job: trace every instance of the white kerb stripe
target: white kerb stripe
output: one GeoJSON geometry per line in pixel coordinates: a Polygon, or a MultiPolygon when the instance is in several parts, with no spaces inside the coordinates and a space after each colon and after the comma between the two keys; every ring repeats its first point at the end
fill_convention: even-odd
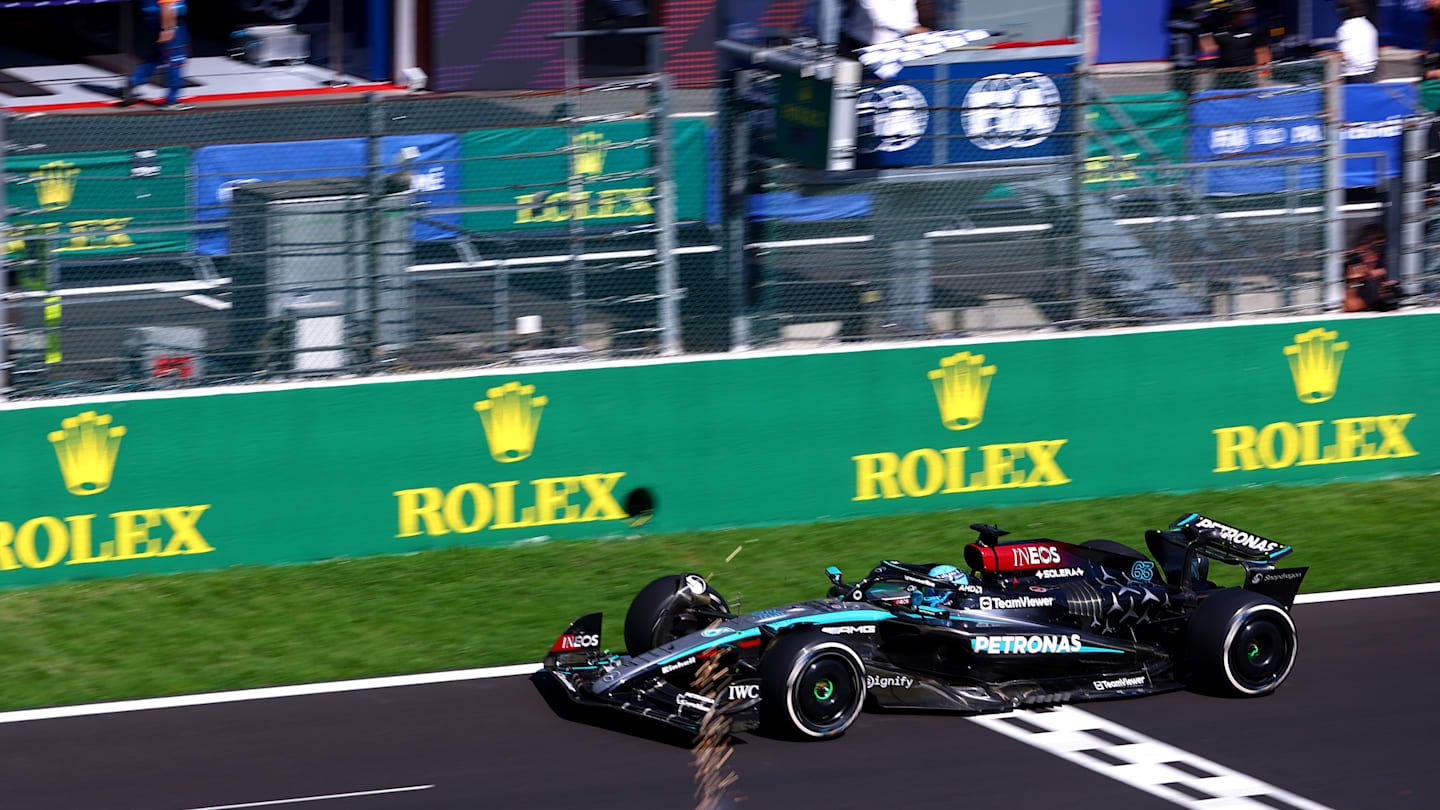
{"type": "Polygon", "coordinates": [[[1295,600],[1297,604],[1308,604],[1399,596],[1426,594],[1440,592],[1440,581],[1405,585],[1301,594],[1295,600]]]}
{"type": "Polygon", "coordinates": [[[412,674],[330,682],[311,683],[223,692],[194,694],[100,703],[27,709],[0,713],[0,724],[7,723],[196,706],[365,690],[515,676],[532,674],[541,668],[539,662],[483,668],[412,674]]]}
{"type": "Polygon", "coordinates": [[[434,788],[434,784],[372,790],[320,795],[274,800],[210,806],[198,808],[190,808],[187,810],[237,810],[241,808],[246,808],[290,804],[375,795],[424,790],[434,788]]]}
{"type": "Polygon", "coordinates": [[[1298,810],[1332,810],[1325,806],[1166,743],[1154,739],[1071,705],[1054,709],[972,717],[970,721],[1155,796],[1193,810],[1211,810],[1222,807],[1232,810],[1273,810],[1277,806],[1254,797],[1272,798],[1298,810]],[[1103,732],[1105,737],[1096,737],[1091,731],[1103,732]]]}

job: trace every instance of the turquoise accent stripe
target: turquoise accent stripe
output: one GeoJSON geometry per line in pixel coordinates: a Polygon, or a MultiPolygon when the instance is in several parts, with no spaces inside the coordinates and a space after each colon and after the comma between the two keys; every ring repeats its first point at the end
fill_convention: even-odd
{"type": "Polygon", "coordinates": [[[1078,652],[1120,653],[1124,653],[1124,650],[1120,650],[1100,647],[1093,647],[1081,646],[1078,652]]]}
{"type": "MultiPolygon", "coordinates": [[[[777,629],[798,624],[831,624],[870,621],[879,621],[894,618],[893,614],[887,611],[872,609],[865,609],[814,615],[799,616],[765,623],[766,626],[777,629]]],[[[652,663],[652,666],[658,666],[723,645],[759,635],[761,630],[757,627],[724,635],[652,663]]]]}

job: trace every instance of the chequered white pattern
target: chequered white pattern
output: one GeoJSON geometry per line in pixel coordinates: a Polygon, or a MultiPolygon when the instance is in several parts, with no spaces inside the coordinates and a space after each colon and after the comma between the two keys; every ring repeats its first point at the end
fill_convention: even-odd
{"type": "Polygon", "coordinates": [[[1329,808],[1212,761],[1149,737],[1071,705],[1053,709],[1026,711],[968,718],[973,722],[1178,805],[1196,810],[1325,810],[1329,808]]]}
{"type": "Polygon", "coordinates": [[[857,51],[859,61],[882,79],[890,79],[899,73],[905,62],[939,54],[949,50],[963,47],[992,35],[988,30],[943,30],[909,35],[896,40],[862,48],[857,51]]]}

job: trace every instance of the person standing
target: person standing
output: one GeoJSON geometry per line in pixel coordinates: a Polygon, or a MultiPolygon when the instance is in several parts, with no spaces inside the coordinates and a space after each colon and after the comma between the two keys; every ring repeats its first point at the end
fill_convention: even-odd
{"type": "Polygon", "coordinates": [[[1440,79],[1440,0],[1427,0],[1426,7],[1427,13],[1424,50],[1422,54],[1422,75],[1424,79],[1440,79]]]}
{"type": "Polygon", "coordinates": [[[1366,16],[1363,0],[1341,0],[1340,9],[1342,21],[1337,31],[1337,49],[1341,55],[1341,74],[1346,83],[1370,83],[1375,81],[1378,61],[1378,31],[1366,16]]]}
{"type": "Polygon", "coordinates": [[[1194,73],[1199,53],[1199,40],[1203,25],[1196,17],[1191,0],[1173,0],[1167,27],[1170,43],[1170,54],[1172,73],[1171,88],[1188,96],[1194,91],[1194,73]]]}
{"type": "Polygon", "coordinates": [[[141,0],[140,6],[147,34],[146,57],[129,78],[122,94],[121,105],[129,105],[140,101],[135,89],[149,80],[158,69],[164,68],[167,79],[167,95],[161,105],[162,109],[188,109],[189,105],[182,104],[178,96],[184,84],[183,69],[189,55],[190,37],[184,19],[187,9],[185,0],[141,0]]]}
{"type": "Polygon", "coordinates": [[[1217,53],[1216,66],[1224,71],[1216,74],[1214,87],[1218,89],[1243,89],[1256,87],[1255,69],[1241,70],[1266,66],[1271,58],[1267,28],[1257,22],[1254,6],[1245,0],[1234,2],[1221,0],[1212,5],[1213,11],[1209,17],[1212,25],[1201,41],[1206,51],[1217,53]]]}
{"type": "Polygon", "coordinates": [[[844,28],[846,44],[851,50],[895,40],[911,34],[923,33],[931,29],[920,25],[915,0],[851,0],[844,28]]]}

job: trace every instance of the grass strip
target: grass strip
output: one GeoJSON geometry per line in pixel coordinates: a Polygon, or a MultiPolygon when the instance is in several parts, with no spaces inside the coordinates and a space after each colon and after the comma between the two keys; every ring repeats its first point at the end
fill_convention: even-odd
{"type": "MultiPolygon", "coordinates": [[[[1440,476],[1307,487],[1268,487],[1183,495],[1154,495],[756,529],[741,529],[599,541],[571,541],[498,549],[459,549],[288,566],[236,568],[215,572],[102,580],[0,592],[0,708],[20,708],[537,661],[570,620],[586,611],[606,612],[606,643],[619,649],[624,612],[637,589],[661,574],[694,571],[709,576],[720,591],[748,611],[822,595],[828,587],[822,568],[833,563],[857,579],[882,558],[961,563],[961,548],[973,539],[972,522],[992,522],[1015,532],[1013,539],[1044,537],[1073,542],[1102,536],[1143,547],[1143,533],[1192,510],[1297,547],[1285,564],[1312,566],[1303,590],[1310,592],[1440,580],[1440,562],[1430,530],[1440,509],[1440,476]]],[[[1219,581],[1235,585],[1239,573],[1227,566],[1216,566],[1219,581]]]]}

